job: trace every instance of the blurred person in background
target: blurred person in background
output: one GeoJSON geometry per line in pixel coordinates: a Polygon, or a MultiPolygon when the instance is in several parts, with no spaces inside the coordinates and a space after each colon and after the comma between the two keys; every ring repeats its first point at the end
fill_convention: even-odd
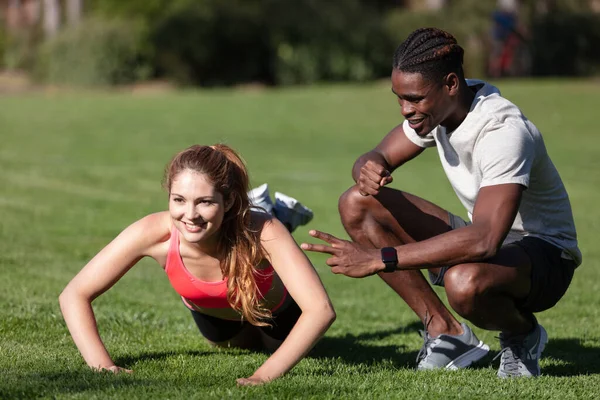
{"type": "Polygon", "coordinates": [[[529,55],[523,30],[519,22],[518,13],[518,4],[517,0],[498,0],[496,10],[491,14],[492,26],[490,34],[490,50],[488,66],[488,73],[490,77],[495,78],[507,76],[521,76],[527,73],[529,68],[529,55]]]}
{"type": "Polygon", "coordinates": [[[360,156],[353,166],[352,175],[356,183],[339,198],[339,209],[342,222],[352,241],[341,240],[326,233],[312,230],[309,234],[329,244],[302,244],[302,249],[331,254],[327,262],[334,273],[355,277],[377,274],[400,296],[424,323],[423,344],[417,360],[418,370],[463,368],[483,358],[490,350],[465,323],[460,323],[443,303],[419,270],[427,269],[431,284],[445,287],[448,303],[457,314],[482,329],[500,331],[499,377],[529,377],[540,375],[539,359],[547,341],[547,334],[534,315],[554,306],[566,292],[575,270],[582,262],[570,203],[565,187],[547,152],[542,136],[534,124],[525,117],[517,106],[501,96],[497,88],[483,81],[465,79],[463,69],[463,49],[451,34],[435,28],[422,28],[413,32],[396,50],[391,78],[393,91],[405,121],[390,131],[374,149],[360,156]],[[442,167],[469,217],[467,221],[424,199],[386,186],[392,182],[392,172],[430,147],[437,147],[442,167]]]}
{"type": "MultiPolygon", "coordinates": [[[[237,379],[238,385],[254,385],[268,382],[283,375],[305,356],[334,321],[335,313],[328,296],[314,268],[291,236],[289,220],[286,226],[260,207],[260,200],[265,201],[265,190],[257,190],[254,206],[248,196],[248,175],[245,165],[237,153],[226,145],[219,144],[214,146],[195,145],[177,154],[165,169],[164,185],[169,195],[169,210],[148,215],[129,226],[91,260],[68,284],[59,297],[60,307],[71,335],[85,361],[92,369],[131,372],[114,363],[100,337],[91,302],[110,288],[143,257],[151,257],[163,268],[171,284],[189,310],[201,334],[211,343],[217,346],[273,351],[272,355],[250,377],[237,379]]],[[[278,196],[299,211],[298,205],[289,203],[289,197],[278,196]]],[[[286,209],[285,204],[279,204],[279,210],[286,209]]],[[[285,214],[294,215],[294,208],[285,214]]]]}

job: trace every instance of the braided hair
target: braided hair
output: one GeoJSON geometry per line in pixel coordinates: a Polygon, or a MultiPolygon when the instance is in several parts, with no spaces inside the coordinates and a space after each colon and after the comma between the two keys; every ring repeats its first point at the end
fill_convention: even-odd
{"type": "Polygon", "coordinates": [[[406,40],[399,45],[394,54],[393,64],[393,68],[404,72],[415,73],[420,73],[427,79],[435,80],[440,79],[451,72],[455,72],[460,78],[464,77],[462,66],[464,51],[452,34],[436,28],[420,28],[411,33],[406,40]]]}

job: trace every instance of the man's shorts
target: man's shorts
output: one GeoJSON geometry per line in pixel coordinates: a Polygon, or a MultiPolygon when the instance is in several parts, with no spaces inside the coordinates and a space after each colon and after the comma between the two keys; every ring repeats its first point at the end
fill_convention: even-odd
{"type": "MultiPolygon", "coordinates": [[[[554,306],[565,293],[570,284],[577,264],[572,260],[562,257],[563,250],[548,242],[536,237],[520,235],[510,231],[502,246],[519,246],[526,252],[531,261],[531,287],[529,295],[518,304],[518,308],[530,312],[541,312],[554,306]]],[[[429,270],[429,277],[432,285],[444,286],[444,275],[451,266],[441,267],[439,276],[429,270]]],[[[449,212],[450,227],[454,230],[471,224],[449,212]]]]}

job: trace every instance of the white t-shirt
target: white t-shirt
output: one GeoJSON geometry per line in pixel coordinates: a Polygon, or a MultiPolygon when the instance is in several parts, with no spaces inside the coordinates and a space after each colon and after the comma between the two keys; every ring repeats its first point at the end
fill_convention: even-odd
{"type": "Polygon", "coordinates": [[[523,193],[519,209],[511,229],[510,235],[534,236],[549,242],[563,250],[563,256],[581,264],[582,256],[578,247],[575,227],[568,195],[560,177],[548,155],[540,132],[522,113],[518,107],[501,96],[497,88],[482,81],[467,80],[468,85],[478,90],[466,119],[452,132],[447,132],[446,128],[438,126],[425,136],[420,136],[404,121],[403,129],[408,139],[420,147],[437,147],[442,165],[453,188],[472,220],[472,212],[480,187],[510,183],[521,184],[527,188],[523,193]]]}

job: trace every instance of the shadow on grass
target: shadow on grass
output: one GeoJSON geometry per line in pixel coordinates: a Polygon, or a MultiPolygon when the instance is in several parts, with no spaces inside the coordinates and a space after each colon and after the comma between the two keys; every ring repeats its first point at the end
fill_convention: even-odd
{"type": "Polygon", "coordinates": [[[560,363],[546,366],[542,369],[543,375],[565,377],[569,376],[600,374],[600,347],[596,347],[584,346],[580,338],[568,338],[552,339],[551,337],[542,357],[547,357],[561,361],[560,363]]]}
{"type": "Polygon", "coordinates": [[[115,361],[116,364],[125,368],[130,368],[135,364],[140,361],[161,361],[171,357],[181,355],[198,357],[203,356],[210,354],[209,352],[193,350],[186,351],[175,351],[153,352],[149,352],[133,355],[118,357],[115,361]]]}
{"type": "MultiPolygon", "coordinates": [[[[580,375],[589,375],[600,374],[600,347],[583,346],[579,338],[572,338],[552,339],[551,337],[542,355],[542,360],[549,360],[550,365],[547,364],[542,366],[542,374],[551,377],[566,377],[580,375]]],[[[481,359],[476,365],[470,367],[477,369],[490,367],[495,369],[499,368],[500,358],[494,360],[499,351],[490,351],[488,355],[481,359]]]]}
{"type": "MultiPolygon", "coordinates": [[[[391,335],[406,333],[422,328],[421,322],[416,322],[408,326],[390,330],[354,335],[348,334],[342,337],[324,337],[307,357],[314,358],[325,358],[340,359],[347,364],[364,364],[368,365],[377,364],[387,361],[396,368],[414,368],[418,351],[406,351],[406,346],[401,344],[379,345],[368,342],[382,340],[391,335]]],[[[551,359],[550,364],[543,367],[542,372],[545,376],[566,377],[571,376],[600,374],[600,347],[585,346],[579,338],[564,338],[560,339],[551,339],[541,357],[551,359]]],[[[494,358],[499,352],[490,350],[490,353],[476,363],[469,367],[473,369],[498,368],[499,360],[494,358]]]]}
{"type": "MultiPolygon", "coordinates": [[[[113,389],[132,387],[155,387],[160,384],[156,379],[138,379],[135,374],[128,374],[124,373],[116,374],[109,372],[95,372],[87,368],[83,368],[75,371],[61,371],[49,373],[37,373],[18,376],[8,376],[8,382],[4,381],[0,385],[0,399],[54,397],[61,395],[71,395],[104,390],[108,388],[113,389]]],[[[203,356],[210,353],[194,350],[188,351],[177,351],[151,352],[116,358],[114,363],[125,368],[130,368],[140,361],[161,361],[178,355],[193,356],[203,356]]]]}
{"type": "Polygon", "coordinates": [[[367,343],[371,341],[379,341],[396,334],[414,333],[423,328],[422,322],[418,321],[405,326],[383,331],[364,333],[356,335],[348,334],[341,337],[325,337],[320,340],[315,347],[309,354],[308,357],[313,358],[324,358],[341,359],[343,362],[351,364],[373,364],[380,363],[385,360],[389,362],[396,368],[414,368],[417,351],[406,351],[406,346],[401,344],[394,344],[380,345],[367,343]]]}
{"type": "MultiPolygon", "coordinates": [[[[401,344],[395,344],[377,345],[377,341],[384,340],[390,336],[400,334],[415,333],[422,328],[422,323],[418,321],[405,326],[383,331],[363,333],[356,335],[347,334],[341,337],[325,337],[319,341],[308,357],[317,359],[322,358],[339,359],[348,364],[363,364],[367,365],[378,364],[384,361],[390,362],[395,368],[415,368],[417,351],[407,351],[406,346],[401,344]]],[[[584,346],[579,338],[550,339],[542,357],[549,358],[559,361],[543,368],[543,375],[562,377],[567,376],[600,374],[600,347],[584,346]]],[[[116,360],[117,365],[130,367],[141,361],[160,361],[177,355],[196,356],[203,356],[211,354],[211,352],[191,350],[185,351],[155,352],[121,357],[116,360]]],[[[499,360],[493,360],[497,353],[491,350],[488,355],[469,368],[476,369],[498,367],[499,360]]],[[[245,353],[254,351],[237,349],[227,349],[231,351],[245,353]]],[[[130,384],[128,379],[124,384],[130,384]]]]}
{"type": "MultiPolygon", "coordinates": [[[[367,342],[381,340],[392,335],[405,333],[422,328],[421,322],[416,322],[408,326],[391,330],[355,335],[346,335],[342,337],[326,337],[322,339],[308,356],[312,358],[337,358],[348,364],[377,364],[387,360],[396,368],[415,368],[417,351],[406,351],[406,346],[400,344],[379,346],[367,342]]],[[[543,367],[542,372],[545,376],[566,377],[571,376],[600,374],[600,347],[584,346],[579,338],[551,339],[541,358],[549,358],[559,361],[543,367]]],[[[494,358],[499,352],[490,350],[490,353],[476,363],[469,367],[473,369],[498,368],[499,360],[494,358]]]]}
{"type": "Polygon", "coordinates": [[[97,373],[90,371],[62,371],[53,373],[38,373],[23,375],[13,379],[9,377],[8,381],[3,382],[0,386],[0,398],[5,399],[14,399],[47,397],[54,398],[61,395],[70,395],[81,394],[87,392],[92,392],[109,388],[141,387],[145,386],[156,385],[156,381],[148,381],[136,378],[132,375],[127,374],[97,373]]]}

